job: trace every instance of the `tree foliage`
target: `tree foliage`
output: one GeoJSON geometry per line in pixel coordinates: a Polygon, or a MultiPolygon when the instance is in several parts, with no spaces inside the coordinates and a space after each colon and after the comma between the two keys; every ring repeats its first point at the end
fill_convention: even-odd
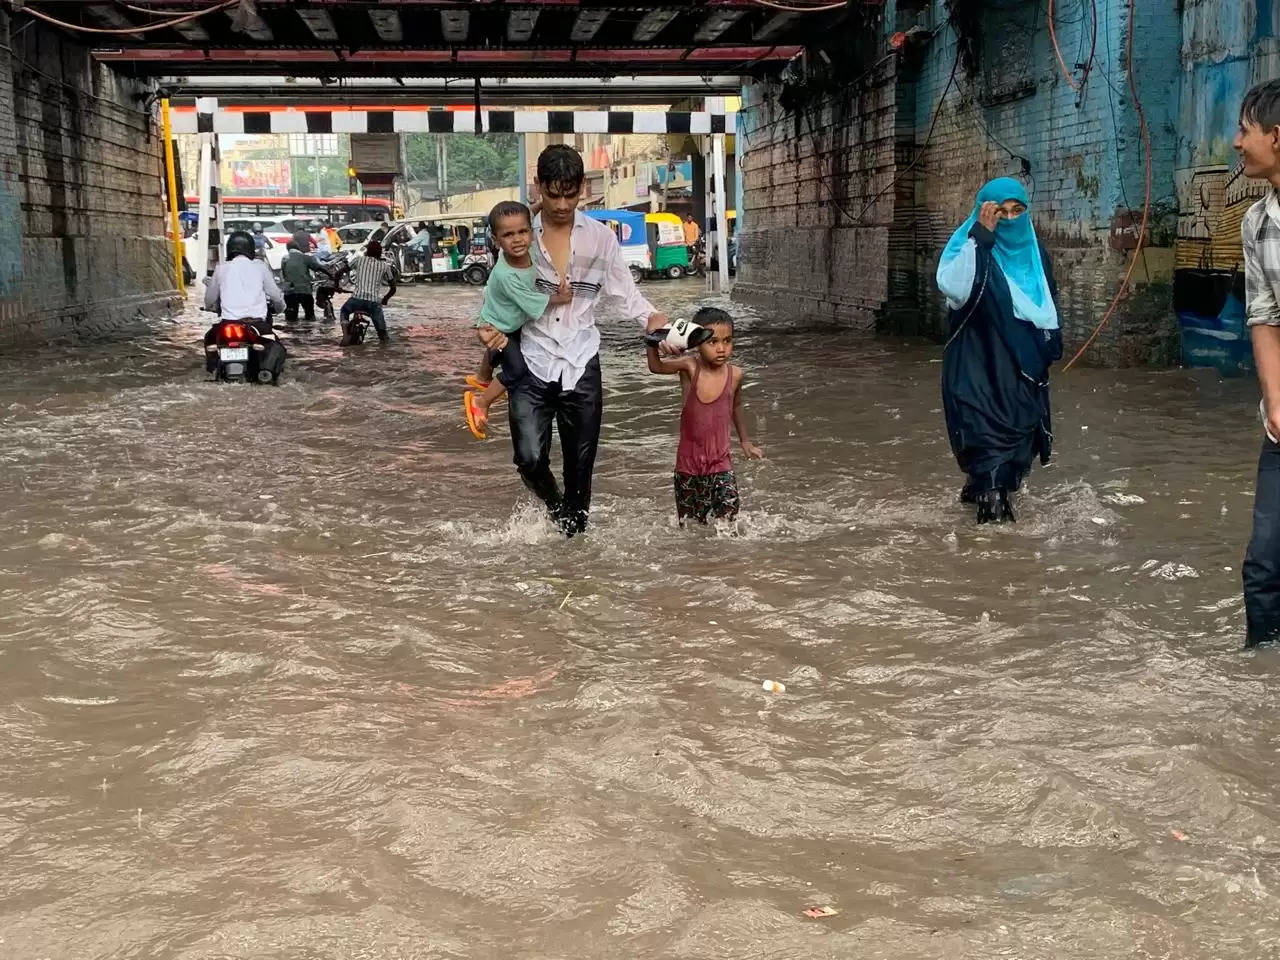
{"type": "Polygon", "coordinates": [[[411,181],[438,182],[437,141],[443,139],[447,150],[445,193],[458,193],[473,190],[478,183],[484,188],[515,185],[518,181],[518,134],[423,134],[405,134],[406,176],[411,181]]]}

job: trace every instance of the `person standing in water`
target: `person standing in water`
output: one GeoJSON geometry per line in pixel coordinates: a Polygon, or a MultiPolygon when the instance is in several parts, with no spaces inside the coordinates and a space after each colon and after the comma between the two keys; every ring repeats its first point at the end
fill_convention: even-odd
{"type": "Polygon", "coordinates": [[[1246,622],[1246,648],[1280,638],[1280,442],[1280,306],[1280,79],[1253,86],[1243,100],[1234,147],[1241,156],[1244,176],[1268,181],[1272,188],[1246,212],[1242,222],[1246,314],[1261,391],[1260,409],[1265,431],[1258,463],[1252,533],[1242,569],[1246,622]]]}
{"type": "Polygon", "coordinates": [[[704,307],[696,312],[692,322],[710,331],[711,337],[678,358],[661,358],[656,345],[647,345],[648,368],[652,374],[679,374],[683,399],[680,422],[680,435],[674,479],[677,514],[682,526],[689,517],[704,525],[709,518],[731,520],[737,518],[740,500],[731,454],[730,424],[736,429],[743,453],[750,459],[762,459],[765,452],[749,441],[741,406],[742,369],[729,362],[733,352],[734,319],[722,309],[704,307]]]}
{"type": "MultiPolygon", "coordinates": [[[[608,226],[577,211],[585,177],[582,157],[565,144],[544,148],[537,161],[537,185],[542,206],[534,222],[532,253],[538,291],[552,297],[567,283],[574,295],[569,302],[552,306],[521,330],[521,351],[528,371],[509,396],[509,415],[515,464],[525,485],[546,504],[552,521],[570,538],[586,528],[590,506],[592,480],[602,421],[603,395],[599,357],[600,335],[594,314],[600,298],[611,298],[622,316],[635,320],[652,332],[668,322],[640,293],[621,255],[617,239],[608,226]],[[553,420],[559,431],[563,457],[563,489],[558,485],[549,464],[553,420]]],[[[508,337],[495,328],[481,326],[477,333],[487,349],[505,348],[508,337]]]]}
{"type": "Polygon", "coordinates": [[[1009,496],[1019,489],[1037,455],[1044,465],[1050,461],[1052,442],[1048,370],[1063,351],[1051,263],[1033,228],[1026,189],[1013,178],[998,178],[980,189],[972,215],[954,232],[942,254],[935,279],[951,310],[941,378],[946,425],[953,453],[967,478],[960,499],[977,505],[977,523],[1015,521],[1009,496]]]}

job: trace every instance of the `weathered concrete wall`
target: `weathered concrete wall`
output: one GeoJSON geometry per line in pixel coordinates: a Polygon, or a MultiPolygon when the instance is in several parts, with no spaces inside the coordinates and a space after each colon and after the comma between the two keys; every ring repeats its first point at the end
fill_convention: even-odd
{"type": "Polygon", "coordinates": [[[1269,0],[1201,0],[1183,7],[1180,100],[1175,174],[1179,200],[1174,302],[1183,331],[1185,360],[1190,363],[1217,366],[1228,373],[1252,366],[1252,352],[1244,325],[1241,222],[1249,206],[1266,192],[1266,183],[1246,180],[1232,145],[1242,99],[1252,84],[1280,76],[1280,7],[1269,0]]]}
{"type": "Polygon", "coordinates": [[[0,14],[0,178],[0,342],[100,331],[139,315],[169,309],[176,296],[171,254],[165,239],[162,198],[162,144],[138,85],[117,76],[59,33],[0,14]]]}
{"type": "MultiPolygon", "coordinates": [[[[822,312],[861,325],[872,314],[880,331],[938,336],[946,314],[933,282],[938,257],[951,231],[969,214],[980,185],[996,176],[1015,176],[1027,185],[1037,231],[1053,256],[1061,289],[1060,304],[1067,348],[1080,345],[1099,322],[1120,284],[1136,229],[1127,223],[1140,217],[1144,191],[1144,155],[1127,83],[1128,0],[1098,0],[1098,39],[1089,80],[1082,95],[1067,84],[1054,59],[1042,8],[1035,4],[984,6],[978,68],[973,74],[956,65],[957,41],[942,0],[888,0],[884,33],[917,25],[931,31],[943,25],[918,62],[893,61],[875,75],[875,86],[854,98],[854,111],[813,148],[810,133],[777,116],[776,91],[749,88],[751,102],[767,102],[757,112],[786,132],[782,140],[747,137],[745,221],[742,296],[783,303],[810,280],[784,249],[788,244],[804,257],[821,257],[844,236],[860,236],[854,256],[810,266],[810,276],[830,272],[831,286],[813,288],[828,303],[822,312]],[[825,160],[801,195],[812,207],[772,237],[762,229],[756,206],[767,206],[780,181],[801,180],[811,172],[796,160],[814,149],[845,152],[825,160]],[[834,208],[833,197],[850,198],[845,216],[834,208]]],[[[1126,299],[1088,356],[1089,361],[1116,365],[1174,363],[1178,358],[1178,327],[1169,307],[1175,198],[1173,175],[1179,21],[1159,5],[1139,4],[1134,65],[1153,142],[1152,247],[1135,273],[1141,286],[1126,299]]],[[[1057,37],[1069,63],[1089,51],[1092,24],[1088,16],[1061,19],[1057,37]]]]}

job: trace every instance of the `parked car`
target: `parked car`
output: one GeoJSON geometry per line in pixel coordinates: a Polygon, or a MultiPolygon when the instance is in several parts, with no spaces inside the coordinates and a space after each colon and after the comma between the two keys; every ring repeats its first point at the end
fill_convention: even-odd
{"type": "Polygon", "coordinates": [[[287,228],[289,224],[301,224],[300,229],[307,229],[304,221],[292,219],[251,219],[237,218],[224,221],[224,230],[227,234],[236,230],[243,230],[252,234],[255,224],[260,224],[268,241],[265,252],[267,263],[274,273],[279,273],[286,251],[287,243],[293,238],[293,231],[287,228]]]}

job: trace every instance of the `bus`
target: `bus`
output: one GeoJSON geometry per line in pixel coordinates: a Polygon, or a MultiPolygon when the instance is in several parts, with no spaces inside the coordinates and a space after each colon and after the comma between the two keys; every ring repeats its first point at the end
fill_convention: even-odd
{"type": "MultiPolygon", "coordinates": [[[[224,195],[221,199],[221,216],[224,222],[232,220],[278,220],[287,218],[309,223],[313,221],[327,221],[338,227],[348,223],[399,218],[400,212],[390,199],[377,197],[255,197],[224,195]]],[[[188,195],[186,199],[189,210],[198,210],[199,197],[188,195]]]]}

